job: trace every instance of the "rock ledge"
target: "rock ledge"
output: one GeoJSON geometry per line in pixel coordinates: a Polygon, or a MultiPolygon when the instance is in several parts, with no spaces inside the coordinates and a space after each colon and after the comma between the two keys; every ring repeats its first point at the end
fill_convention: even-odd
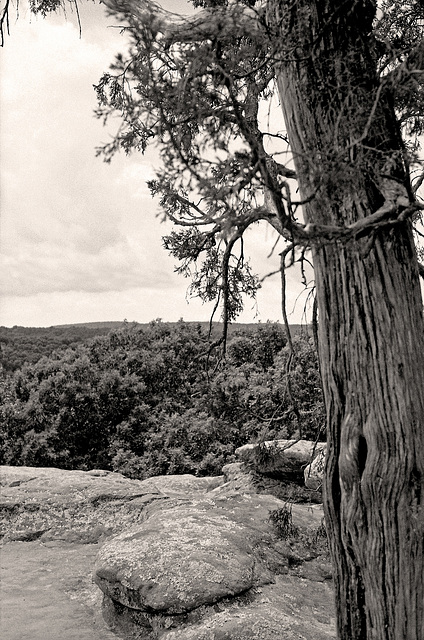
{"type": "MultiPolygon", "coordinates": [[[[77,545],[82,550],[85,544],[97,543],[99,547],[93,577],[103,594],[103,614],[110,627],[123,638],[142,640],[294,640],[326,640],[335,636],[331,574],[322,527],[322,505],[288,504],[274,495],[255,492],[255,482],[246,481],[248,474],[241,463],[218,478],[196,478],[192,476],[162,476],[140,481],[102,470],[88,472],[20,467],[1,467],[0,472],[2,491],[0,511],[3,515],[3,543],[5,547],[14,540],[37,540],[33,544],[77,545]],[[277,526],[288,519],[291,523],[287,530],[277,526]]],[[[94,568],[87,566],[87,578],[94,568]]]]}

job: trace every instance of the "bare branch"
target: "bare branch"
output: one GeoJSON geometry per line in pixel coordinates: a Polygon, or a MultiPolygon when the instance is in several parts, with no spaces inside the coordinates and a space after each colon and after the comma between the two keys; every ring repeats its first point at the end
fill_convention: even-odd
{"type": "Polygon", "coordinates": [[[0,46],[3,47],[4,45],[5,30],[8,36],[10,34],[9,29],[9,14],[10,0],[6,0],[2,11],[0,17],[0,46]]]}
{"type": "Polygon", "coordinates": [[[422,185],[424,181],[424,171],[416,180],[412,187],[412,192],[416,195],[418,191],[422,185]]]}
{"type": "Polygon", "coordinates": [[[274,165],[279,175],[283,177],[288,179],[293,178],[291,179],[296,179],[296,174],[294,170],[288,168],[287,166],[280,163],[274,160],[274,165]]]}

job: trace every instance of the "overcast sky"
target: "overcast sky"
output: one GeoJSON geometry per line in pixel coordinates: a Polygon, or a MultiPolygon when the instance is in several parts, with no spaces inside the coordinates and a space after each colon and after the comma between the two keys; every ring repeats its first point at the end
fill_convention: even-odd
{"type": "MultiPolygon", "coordinates": [[[[108,140],[108,133],[93,116],[96,103],[93,87],[118,51],[126,49],[119,31],[110,27],[114,22],[98,4],[81,4],[82,39],[74,16],[39,19],[30,16],[21,0],[19,20],[11,22],[11,32],[1,53],[1,220],[0,224],[1,282],[0,325],[47,326],[66,323],[117,320],[146,322],[160,317],[166,320],[209,320],[211,307],[186,297],[188,281],[174,272],[175,262],[162,248],[161,236],[170,231],[171,226],[161,224],[156,216],[158,209],[145,184],[152,175],[156,159],[153,151],[129,157],[120,155],[108,165],[95,156],[95,146],[108,140]]],[[[265,282],[255,307],[249,300],[240,322],[281,320],[279,278],[275,276],[265,282]]],[[[257,229],[248,236],[247,248],[254,270],[261,275],[278,268],[278,253],[267,259],[275,238],[270,229],[257,229]]],[[[300,291],[299,273],[288,273],[288,306],[291,322],[301,322],[305,298],[294,304],[300,291]]],[[[183,11],[184,1],[168,0],[163,5],[172,10],[183,11]]]]}

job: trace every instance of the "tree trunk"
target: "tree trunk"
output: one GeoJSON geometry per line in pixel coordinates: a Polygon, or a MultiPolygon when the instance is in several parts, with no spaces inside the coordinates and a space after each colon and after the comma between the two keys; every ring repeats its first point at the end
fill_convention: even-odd
{"type": "MultiPolygon", "coordinates": [[[[338,635],[342,640],[423,640],[424,636],[424,339],[424,329],[418,271],[410,224],[406,221],[346,242],[322,242],[313,246],[313,254],[319,313],[319,352],[327,412],[328,451],[324,499],[335,581],[338,635]]],[[[312,198],[305,208],[306,222],[330,225],[348,225],[375,212],[397,194],[409,195],[409,183],[403,160],[402,144],[388,90],[379,84],[371,32],[375,3],[365,0],[354,3],[341,1],[277,0],[269,5],[269,19],[281,38],[283,54],[277,64],[278,85],[303,200],[312,198]]]]}

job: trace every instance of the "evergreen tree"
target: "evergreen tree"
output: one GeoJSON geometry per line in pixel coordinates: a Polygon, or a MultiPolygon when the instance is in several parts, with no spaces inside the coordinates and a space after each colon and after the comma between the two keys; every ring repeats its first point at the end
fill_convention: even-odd
{"type": "Polygon", "coordinates": [[[164,165],[151,189],[161,195],[165,214],[185,229],[167,240],[167,247],[182,260],[181,270],[194,276],[194,287],[203,296],[223,299],[225,318],[232,317],[240,308],[239,291],[253,292],[257,283],[245,274],[243,252],[234,253],[246,229],[259,220],[268,220],[289,243],[282,253],[282,275],[286,258],[311,248],[317,293],[319,353],[327,414],[328,450],[325,487],[325,509],[334,567],[339,637],[347,640],[421,638],[424,632],[423,510],[424,380],[422,299],[411,222],[422,210],[412,178],[417,137],[423,130],[423,7],[421,2],[384,2],[379,16],[372,0],[351,3],[327,1],[203,2],[204,11],[189,18],[175,18],[148,2],[107,0],[107,6],[127,19],[134,45],[129,60],[117,59],[116,76],[105,76],[98,87],[104,115],[111,109],[123,114],[123,131],[105,153],[113,153],[118,146],[143,149],[151,136],[160,140],[164,165]],[[265,142],[271,132],[261,127],[259,107],[276,85],[283,113],[274,135],[288,140],[294,167],[278,162],[265,142]],[[195,266],[202,251],[206,257],[200,269],[195,266]],[[297,181],[299,197],[294,197],[293,179],[297,181]]]}

